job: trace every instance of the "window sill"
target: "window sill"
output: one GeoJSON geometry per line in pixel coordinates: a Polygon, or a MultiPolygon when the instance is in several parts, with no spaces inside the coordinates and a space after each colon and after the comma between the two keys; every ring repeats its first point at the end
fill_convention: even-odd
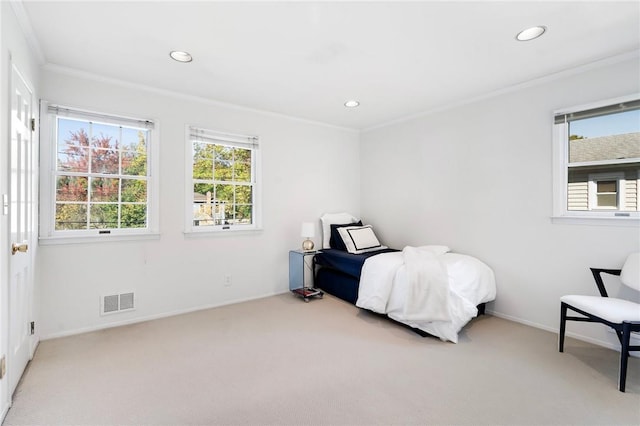
{"type": "Polygon", "coordinates": [[[640,227],[640,218],[636,217],[591,217],[569,216],[552,216],[551,220],[553,224],[583,225],[607,226],[630,227],[640,227]]]}
{"type": "Polygon", "coordinates": [[[62,237],[58,236],[52,237],[39,237],[39,245],[52,245],[75,244],[82,244],[101,243],[112,242],[129,241],[152,240],[156,240],[160,239],[160,233],[149,233],[147,234],[126,234],[116,235],[112,234],[108,235],[84,236],[74,236],[62,237]]]}
{"type": "Polygon", "coordinates": [[[194,231],[192,230],[183,232],[185,238],[189,239],[202,238],[213,238],[220,237],[252,235],[258,234],[263,232],[263,228],[254,228],[250,229],[229,229],[223,230],[219,229],[213,230],[202,230],[194,231]]]}

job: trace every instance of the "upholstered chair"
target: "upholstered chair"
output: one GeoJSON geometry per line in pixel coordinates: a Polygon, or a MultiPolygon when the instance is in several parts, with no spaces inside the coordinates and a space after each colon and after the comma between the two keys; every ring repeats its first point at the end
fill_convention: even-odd
{"type": "Polygon", "coordinates": [[[621,283],[640,292],[640,253],[632,253],[627,259],[621,269],[608,269],[590,268],[601,296],[573,295],[566,295],[561,297],[561,315],[559,337],[559,351],[564,352],[564,339],[567,320],[602,323],[614,329],[621,345],[618,388],[621,392],[625,392],[627,365],[630,351],[640,351],[640,345],[630,345],[631,332],[640,331],[640,303],[618,298],[609,297],[601,274],[619,275],[621,283]],[[579,316],[567,316],[568,309],[581,315],[579,316]]]}

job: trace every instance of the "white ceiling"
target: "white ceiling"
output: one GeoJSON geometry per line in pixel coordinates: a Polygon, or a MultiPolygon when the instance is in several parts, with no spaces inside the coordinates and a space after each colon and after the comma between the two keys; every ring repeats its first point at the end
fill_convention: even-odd
{"type": "Polygon", "coordinates": [[[640,49],[640,1],[615,2],[525,2],[459,2],[278,2],[94,1],[73,2],[23,0],[23,6],[46,64],[53,65],[208,99],[356,129],[364,129],[479,96],[577,66],[640,49]],[[547,33],[538,40],[517,43],[515,33],[534,24],[548,27],[547,33]],[[192,64],[177,63],[168,57],[170,50],[186,50],[194,56],[192,64]],[[349,99],[360,100],[361,107],[347,110],[342,104],[349,99]]]}

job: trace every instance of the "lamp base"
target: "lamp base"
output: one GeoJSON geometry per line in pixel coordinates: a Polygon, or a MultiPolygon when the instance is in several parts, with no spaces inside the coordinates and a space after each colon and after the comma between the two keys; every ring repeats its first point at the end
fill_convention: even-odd
{"type": "Polygon", "coordinates": [[[312,251],[314,248],[314,243],[312,240],[308,239],[307,239],[303,241],[302,246],[303,251],[312,251]]]}

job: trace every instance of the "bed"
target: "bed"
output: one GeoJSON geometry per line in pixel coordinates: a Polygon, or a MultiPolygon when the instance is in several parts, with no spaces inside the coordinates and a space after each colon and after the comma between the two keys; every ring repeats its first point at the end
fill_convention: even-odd
{"type": "Polygon", "coordinates": [[[404,325],[447,341],[457,343],[459,331],[473,318],[484,312],[485,303],[494,300],[496,295],[495,277],[491,268],[477,258],[453,252],[446,246],[435,246],[405,247],[401,250],[390,248],[380,244],[370,225],[364,225],[354,217],[346,213],[325,215],[321,218],[323,230],[323,249],[313,258],[314,286],[357,306],[386,316],[404,325]]]}

